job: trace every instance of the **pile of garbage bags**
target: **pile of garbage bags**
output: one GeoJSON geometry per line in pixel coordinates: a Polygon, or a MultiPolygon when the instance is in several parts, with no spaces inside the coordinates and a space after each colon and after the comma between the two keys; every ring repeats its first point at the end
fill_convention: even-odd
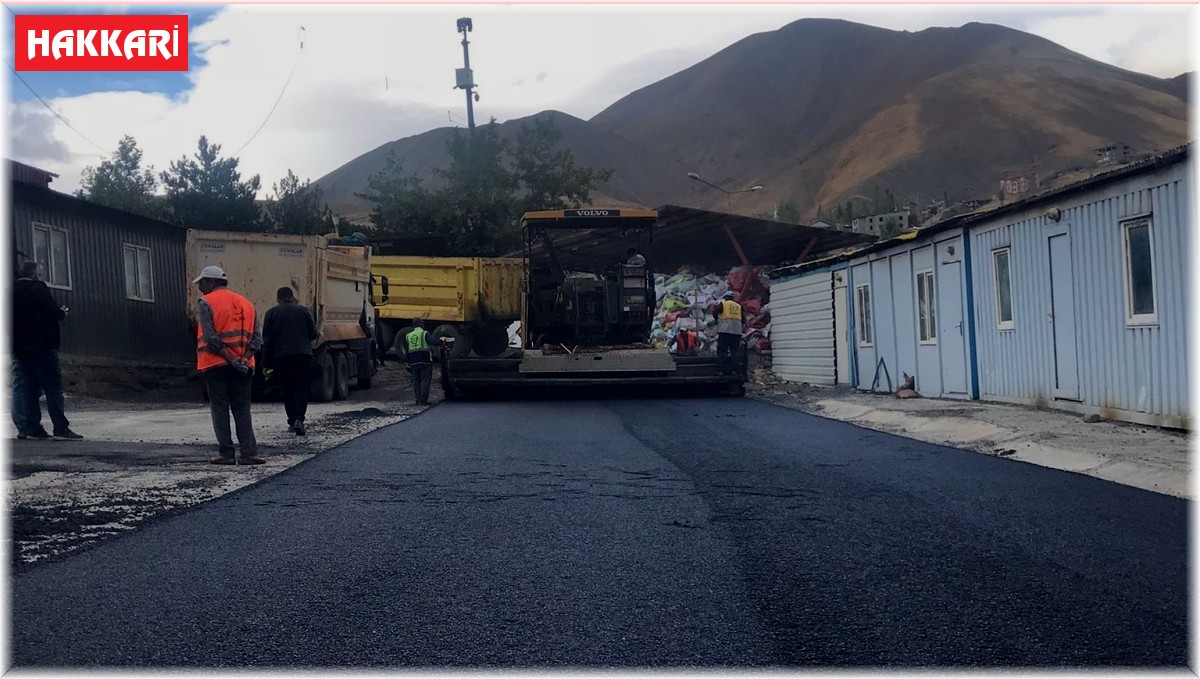
{"type": "Polygon", "coordinates": [[[750,350],[759,353],[770,350],[769,280],[765,274],[769,267],[737,267],[724,274],[712,273],[700,276],[685,271],[671,276],[660,274],[655,275],[656,311],[651,330],[651,343],[659,347],[668,347],[674,352],[676,334],[684,327],[697,332],[699,354],[715,354],[717,335],[715,313],[725,292],[732,290],[745,315],[743,334],[750,350]]]}

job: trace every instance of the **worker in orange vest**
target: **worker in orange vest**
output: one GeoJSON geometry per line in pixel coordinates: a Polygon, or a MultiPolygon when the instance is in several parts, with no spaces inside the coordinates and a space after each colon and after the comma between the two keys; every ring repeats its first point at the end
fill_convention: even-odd
{"type": "Polygon", "coordinates": [[[681,328],[676,335],[676,356],[697,356],[697,341],[696,334],[687,328],[681,328]]]}
{"type": "Polygon", "coordinates": [[[215,464],[236,464],[235,449],[230,430],[230,414],[232,410],[241,454],[240,464],[261,464],[266,461],[258,456],[251,416],[251,388],[255,365],[254,355],[263,343],[254,307],[246,298],[229,290],[225,272],[219,266],[206,266],[194,280],[203,296],[197,305],[197,368],[202,374],[209,395],[213,425],[219,448],[219,454],[210,461],[215,464]]]}

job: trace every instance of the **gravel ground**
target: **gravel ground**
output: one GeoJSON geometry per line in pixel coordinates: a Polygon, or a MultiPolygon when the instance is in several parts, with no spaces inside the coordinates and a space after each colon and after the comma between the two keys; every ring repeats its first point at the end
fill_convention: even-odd
{"type": "MultiPolygon", "coordinates": [[[[256,437],[267,465],[224,467],[208,464],[214,448],[207,404],[199,399],[179,400],[179,388],[168,393],[175,397],[152,401],[144,394],[128,394],[123,400],[71,397],[66,408],[75,428],[88,437],[82,441],[13,441],[9,449],[8,499],[11,565],[17,571],[76,552],[145,523],[266,479],[354,438],[415,415],[426,408],[411,405],[411,383],[404,368],[390,362],[378,374],[371,390],[352,391],[349,400],[330,404],[311,404],[307,437],[299,438],[286,431],[280,403],[254,404],[256,437]]],[[[441,395],[435,381],[430,402],[440,402],[441,395]]]]}

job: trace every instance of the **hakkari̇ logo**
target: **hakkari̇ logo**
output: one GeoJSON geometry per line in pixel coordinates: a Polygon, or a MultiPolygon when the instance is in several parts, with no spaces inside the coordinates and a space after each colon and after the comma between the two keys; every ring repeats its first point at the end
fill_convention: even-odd
{"type": "Polygon", "coordinates": [[[17,15],[15,23],[15,70],[20,71],[188,71],[188,15],[17,15]]]}

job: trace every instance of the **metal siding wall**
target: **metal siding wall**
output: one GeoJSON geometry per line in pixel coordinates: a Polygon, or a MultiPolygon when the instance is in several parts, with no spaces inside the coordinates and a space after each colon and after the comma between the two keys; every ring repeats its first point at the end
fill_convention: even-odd
{"type": "Polygon", "coordinates": [[[15,246],[32,256],[32,221],[66,228],[68,235],[72,290],[50,288],[57,301],[70,307],[68,319],[62,323],[62,353],[67,354],[123,359],[179,362],[190,360],[194,353],[187,325],[185,289],[177,283],[184,275],[184,231],[132,217],[126,220],[107,210],[93,209],[86,204],[31,190],[14,191],[13,220],[15,246]],[[154,303],[128,300],[125,294],[123,244],[128,243],[150,247],[153,275],[154,303]]]}
{"type": "MultiPolygon", "coordinates": [[[[1178,419],[1188,413],[1187,348],[1188,280],[1186,271],[1190,223],[1189,162],[1064,199],[1058,203],[1070,235],[1076,294],[1076,313],[1081,398],[1083,405],[1178,419]],[[1121,219],[1152,211],[1158,326],[1127,327],[1121,219]]],[[[1050,310],[1047,223],[1043,208],[972,229],[981,397],[1032,403],[1052,400],[1055,377],[1052,330],[1048,318],[1050,310]],[[997,329],[993,249],[1009,244],[1015,330],[1002,332],[997,329]]]]}
{"type": "Polygon", "coordinates": [[[800,277],[773,285],[771,291],[772,335],[772,371],[785,380],[814,384],[829,385],[835,384],[835,359],[832,286],[832,272],[823,272],[800,277]]]}

